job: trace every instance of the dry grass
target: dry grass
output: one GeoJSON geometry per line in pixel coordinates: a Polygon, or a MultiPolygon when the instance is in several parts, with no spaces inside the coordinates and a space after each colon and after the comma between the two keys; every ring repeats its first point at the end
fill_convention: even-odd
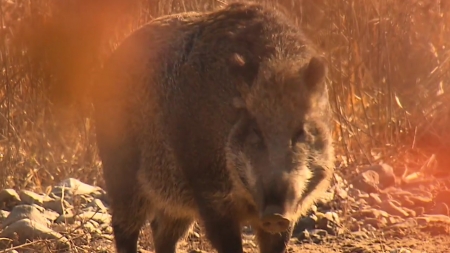
{"type": "MultiPolygon", "coordinates": [[[[433,153],[444,170],[450,163],[444,155],[450,152],[450,135],[446,129],[450,123],[449,69],[450,17],[450,5],[444,0],[407,1],[385,0],[305,0],[301,1],[279,0],[326,54],[330,63],[330,80],[331,102],[336,113],[334,134],[340,162],[349,165],[386,161],[396,165],[416,168],[433,153]]],[[[209,10],[221,4],[220,0],[136,0],[132,1],[118,0],[6,0],[1,2],[0,21],[0,187],[29,188],[41,189],[70,175],[92,184],[102,184],[95,146],[95,136],[90,116],[93,109],[88,100],[92,77],[101,65],[102,61],[121,40],[140,25],[162,14],[190,10],[209,10]]],[[[263,0],[269,3],[276,0],[263,0]]]]}

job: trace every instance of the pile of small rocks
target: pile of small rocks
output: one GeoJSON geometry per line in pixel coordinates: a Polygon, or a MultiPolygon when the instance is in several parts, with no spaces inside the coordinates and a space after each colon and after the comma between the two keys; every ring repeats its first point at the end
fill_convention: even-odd
{"type": "MultiPolygon", "coordinates": [[[[410,228],[426,230],[435,233],[448,233],[450,222],[449,212],[450,198],[450,192],[445,181],[436,180],[425,183],[403,183],[394,173],[392,167],[386,164],[381,164],[364,168],[352,179],[346,180],[336,174],[332,188],[311,210],[307,216],[300,219],[294,231],[294,243],[321,243],[338,238],[350,238],[354,240],[365,240],[373,233],[379,231],[394,231],[398,233],[406,233],[410,228]]],[[[4,189],[0,191],[0,238],[9,238],[9,244],[19,245],[37,238],[56,241],[60,248],[70,248],[70,241],[80,230],[84,231],[83,236],[96,237],[107,240],[111,244],[113,238],[110,223],[111,217],[108,211],[108,203],[105,191],[98,187],[92,186],[73,178],[69,178],[56,185],[46,194],[40,194],[27,190],[16,191],[12,189],[4,189]]],[[[251,228],[244,228],[244,234],[253,235],[251,228]]],[[[200,236],[198,231],[192,231],[193,235],[200,236]]],[[[397,252],[397,248],[390,252],[397,252]]]]}
{"type": "MultiPolygon", "coordinates": [[[[334,237],[358,239],[365,240],[377,232],[391,233],[400,236],[407,235],[412,229],[429,232],[434,235],[441,234],[448,234],[450,230],[450,222],[449,211],[450,199],[449,180],[440,179],[416,180],[407,183],[394,174],[393,168],[385,163],[362,168],[353,179],[347,181],[335,173],[334,178],[334,184],[331,191],[317,207],[313,207],[309,215],[301,219],[297,225],[294,234],[302,243],[309,242],[320,243],[334,237]]],[[[396,253],[397,248],[391,250],[396,253]]]]}
{"type": "Polygon", "coordinates": [[[352,230],[360,230],[361,228],[374,229],[386,228],[417,227],[425,228],[434,225],[446,225],[450,224],[449,210],[450,200],[450,192],[448,189],[449,181],[442,179],[422,179],[409,182],[405,182],[399,179],[394,173],[392,167],[386,164],[381,164],[362,169],[360,174],[352,181],[351,186],[339,191],[338,196],[347,203],[353,226],[349,228],[352,230]]]}
{"type": "Polygon", "coordinates": [[[69,178],[52,188],[49,194],[45,195],[36,193],[28,190],[22,190],[18,192],[12,189],[4,189],[0,191],[0,238],[10,238],[14,245],[19,245],[35,239],[54,240],[61,248],[66,248],[70,247],[68,239],[66,235],[72,236],[78,232],[76,228],[81,228],[91,236],[96,236],[112,238],[112,229],[110,225],[111,216],[108,213],[107,203],[105,191],[98,187],[91,186],[73,178],[69,178]]]}

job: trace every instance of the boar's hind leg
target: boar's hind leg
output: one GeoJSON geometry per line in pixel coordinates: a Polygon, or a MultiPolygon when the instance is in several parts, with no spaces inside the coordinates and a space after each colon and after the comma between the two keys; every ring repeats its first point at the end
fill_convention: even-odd
{"type": "Polygon", "coordinates": [[[162,212],[158,212],[155,217],[151,224],[152,231],[155,250],[156,253],[175,253],[177,244],[180,238],[184,237],[184,236],[191,226],[193,222],[193,220],[189,218],[179,218],[171,217],[166,214],[162,212]]]}
{"type": "MultiPolygon", "coordinates": [[[[146,220],[148,209],[147,200],[141,196],[136,187],[126,185],[130,188],[124,188],[125,185],[117,185],[118,188],[122,189],[123,193],[118,195],[118,191],[110,191],[111,193],[112,226],[113,230],[116,247],[118,253],[137,253],[137,243],[140,230],[146,220]]],[[[127,179],[122,181],[128,181],[127,179]]]]}
{"type": "Polygon", "coordinates": [[[137,183],[137,174],[139,167],[140,155],[137,147],[131,138],[125,138],[119,141],[116,139],[104,134],[104,131],[99,131],[99,151],[102,158],[106,188],[107,193],[111,201],[110,208],[112,212],[112,225],[117,252],[122,253],[137,253],[137,244],[139,232],[145,221],[149,210],[148,202],[143,195],[142,191],[137,183]]]}
{"type": "MultiPolygon", "coordinates": [[[[111,205],[112,209],[112,226],[115,240],[116,248],[118,253],[137,253],[137,245],[139,233],[141,228],[145,222],[146,218],[145,208],[143,206],[132,202],[139,201],[136,198],[121,202],[123,203],[119,206],[114,204],[111,205]]],[[[117,200],[115,204],[119,204],[117,200]]]]}
{"type": "Polygon", "coordinates": [[[291,227],[288,231],[280,233],[275,234],[271,234],[266,232],[261,229],[257,229],[256,231],[256,235],[260,251],[260,253],[283,253],[286,251],[286,247],[291,237],[291,233],[292,229],[291,227]]]}

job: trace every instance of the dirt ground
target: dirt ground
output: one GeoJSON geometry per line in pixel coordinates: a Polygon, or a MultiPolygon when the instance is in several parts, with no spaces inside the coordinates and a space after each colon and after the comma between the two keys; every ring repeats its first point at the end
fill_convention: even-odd
{"type": "MultiPolygon", "coordinates": [[[[375,181],[365,172],[350,180],[338,179],[323,200],[317,202],[310,212],[299,220],[287,249],[287,253],[339,252],[346,253],[434,253],[450,252],[450,178],[427,180],[386,187],[387,182],[394,182],[395,176],[382,166],[372,167],[368,171],[383,178],[383,182],[375,181]]],[[[70,178],[68,189],[72,190],[73,197],[68,199],[67,207],[71,207],[78,213],[70,218],[37,204],[29,204],[26,196],[41,196],[29,191],[22,191],[18,194],[12,190],[3,193],[14,193],[8,199],[4,198],[5,210],[0,210],[0,216],[4,217],[6,229],[15,230],[13,238],[9,239],[0,237],[0,241],[12,240],[12,245],[0,249],[0,253],[62,252],[87,253],[95,252],[102,253],[115,253],[114,242],[108,209],[101,203],[105,193],[96,187],[84,184],[84,194],[77,195],[73,189],[78,189],[83,183],[70,178]],[[36,233],[39,229],[43,235],[58,234],[57,239],[37,240],[22,242],[18,238],[30,236],[29,231],[36,233]],[[31,229],[16,225],[25,224],[24,220],[32,220],[37,223],[43,219],[52,219],[52,224],[48,226],[38,226],[31,229]],[[35,210],[29,213],[20,213],[27,210],[35,210]],[[13,222],[8,224],[15,217],[21,217],[13,222]],[[92,207],[93,203],[97,203],[98,207],[92,207]],[[10,251],[2,251],[8,247],[10,251]],[[65,246],[60,249],[58,245],[65,246]]],[[[197,253],[216,252],[210,245],[200,225],[195,225],[187,237],[179,242],[177,253],[197,253]]],[[[148,224],[142,229],[139,239],[139,247],[142,253],[153,252],[151,229],[148,224]]],[[[258,247],[251,229],[247,227],[243,229],[243,244],[245,253],[258,253],[258,247]]],[[[58,189],[56,185],[51,195],[57,198],[58,189]]]]}
{"type": "Polygon", "coordinates": [[[316,252],[327,253],[335,252],[350,253],[386,252],[393,253],[421,252],[422,253],[439,253],[450,252],[450,236],[432,236],[424,234],[422,234],[415,236],[407,236],[400,238],[383,239],[382,235],[376,236],[362,240],[356,240],[349,238],[337,238],[329,242],[324,243],[320,245],[314,244],[290,245],[289,252],[310,253],[316,252]]]}
{"type": "MultiPolygon", "coordinates": [[[[432,235],[433,233],[410,230],[401,232],[392,232],[385,233],[381,231],[376,231],[371,235],[357,234],[337,236],[330,237],[318,243],[310,242],[300,242],[294,237],[288,246],[287,253],[332,253],[336,252],[343,253],[429,253],[445,253],[450,252],[450,234],[446,235],[432,235]]],[[[187,239],[179,243],[178,248],[178,252],[198,253],[207,252],[216,252],[210,246],[202,234],[198,240],[191,240],[187,239]]],[[[244,248],[244,252],[249,253],[259,253],[254,237],[243,235],[244,248]]],[[[141,250],[141,253],[147,253],[154,252],[150,243],[143,243],[148,250],[141,250]]],[[[114,252],[113,250],[107,252],[114,252]]]]}

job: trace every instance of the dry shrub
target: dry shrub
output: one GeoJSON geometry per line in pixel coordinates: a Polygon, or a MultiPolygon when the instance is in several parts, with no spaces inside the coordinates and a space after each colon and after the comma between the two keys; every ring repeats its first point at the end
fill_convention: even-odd
{"type": "MultiPolygon", "coordinates": [[[[407,163],[413,167],[434,153],[443,168],[450,163],[444,154],[450,153],[449,115],[449,44],[450,5],[443,0],[411,1],[381,0],[309,0],[297,1],[279,0],[295,21],[304,28],[325,53],[330,63],[330,90],[332,106],[336,114],[334,135],[339,159],[344,164],[372,163],[382,160],[389,162],[407,163]]],[[[100,173],[95,147],[95,132],[91,120],[92,107],[89,101],[89,90],[96,72],[101,67],[102,61],[122,39],[139,26],[160,15],[182,11],[209,10],[221,5],[224,1],[214,0],[39,0],[1,0],[0,55],[1,59],[0,92],[0,186],[19,187],[48,185],[70,175],[91,183],[100,183],[100,173]]],[[[263,0],[272,5],[275,0],[263,0]]]]}

